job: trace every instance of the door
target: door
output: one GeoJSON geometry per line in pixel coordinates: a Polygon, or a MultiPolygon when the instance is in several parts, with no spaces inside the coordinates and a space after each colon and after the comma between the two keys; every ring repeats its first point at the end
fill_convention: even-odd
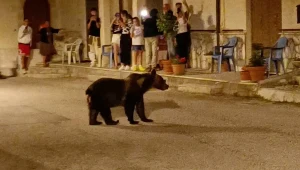
{"type": "Polygon", "coordinates": [[[276,42],[280,36],[279,34],[280,30],[282,27],[282,19],[281,4],[281,0],[251,0],[251,12],[252,34],[252,43],[261,43],[265,46],[273,46],[276,42]]]}
{"type": "Polygon", "coordinates": [[[46,21],[50,21],[50,10],[48,0],[26,0],[24,6],[24,18],[25,18],[29,19],[30,23],[31,28],[32,26],[33,32],[33,37],[32,44],[32,48],[37,48],[37,42],[39,42],[40,38],[38,33],[40,25],[46,21]]]}

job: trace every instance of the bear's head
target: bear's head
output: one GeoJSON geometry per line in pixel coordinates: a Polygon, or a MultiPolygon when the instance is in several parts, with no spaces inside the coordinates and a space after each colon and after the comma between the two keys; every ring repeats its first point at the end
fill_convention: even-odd
{"type": "Polygon", "coordinates": [[[170,85],[166,84],[166,80],[163,79],[162,76],[161,76],[157,74],[155,69],[153,69],[150,74],[151,74],[152,78],[154,79],[153,86],[155,88],[161,90],[166,90],[170,87],[168,86],[170,85]]]}

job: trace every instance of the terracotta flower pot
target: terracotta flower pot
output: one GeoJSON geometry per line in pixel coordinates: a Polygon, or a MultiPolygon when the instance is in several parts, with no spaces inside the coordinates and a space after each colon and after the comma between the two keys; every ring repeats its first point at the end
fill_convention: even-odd
{"type": "Polygon", "coordinates": [[[185,71],[185,64],[173,64],[172,66],[174,75],[184,75],[185,71]]]}
{"type": "Polygon", "coordinates": [[[266,67],[264,66],[260,66],[262,67],[247,67],[246,69],[249,71],[250,75],[252,81],[256,82],[262,80],[266,79],[265,78],[265,73],[266,67]]]}
{"type": "Polygon", "coordinates": [[[163,66],[163,70],[165,73],[166,74],[173,74],[173,72],[172,65],[170,60],[162,60],[161,62],[163,66]]]}
{"type": "Polygon", "coordinates": [[[244,70],[240,72],[240,80],[243,81],[250,81],[251,79],[250,73],[251,72],[247,71],[244,70]]]}
{"type": "Polygon", "coordinates": [[[246,66],[242,66],[244,67],[240,68],[244,71],[248,71],[246,66]]]}
{"type": "Polygon", "coordinates": [[[162,61],[164,60],[159,60],[159,65],[160,69],[163,69],[163,62],[162,61]]]}
{"type": "Polygon", "coordinates": [[[229,71],[228,67],[228,63],[226,62],[222,63],[221,66],[222,72],[228,72],[229,71]]]}

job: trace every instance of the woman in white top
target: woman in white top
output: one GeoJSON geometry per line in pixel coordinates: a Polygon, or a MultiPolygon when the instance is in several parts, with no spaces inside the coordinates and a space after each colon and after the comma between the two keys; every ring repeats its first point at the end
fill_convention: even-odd
{"type": "Polygon", "coordinates": [[[189,57],[189,43],[188,43],[190,40],[189,36],[188,25],[187,20],[182,11],[178,11],[178,15],[177,22],[178,25],[176,39],[177,47],[176,51],[180,58],[184,58],[188,59],[189,57]]]}
{"type": "Polygon", "coordinates": [[[28,62],[30,54],[30,49],[32,41],[32,29],[29,25],[29,21],[28,19],[24,19],[24,21],[23,25],[19,28],[18,35],[18,43],[19,53],[22,58],[21,57],[22,63],[22,68],[23,74],[26,74],[28,70],[28,62]]]}
{"type": "Polygon", "coordinates": [[[133,26],[130,31],[132,40],[132,53],[133,51],[132,65],[131,70],[133,71],[137,71],[137,70],[141,71],[145,71],[145,68],[142,67],[142,59],[144,48],[144,31],[139,19],[137,18],[139,17],[134,17],[133,20],[133,26]],[[138,63],[138,67],[137,65],[138,63]]]}

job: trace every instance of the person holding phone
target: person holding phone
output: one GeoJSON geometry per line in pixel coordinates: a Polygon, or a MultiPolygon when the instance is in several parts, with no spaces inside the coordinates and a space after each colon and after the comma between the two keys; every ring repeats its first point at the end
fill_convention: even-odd
{"type": "Polygon", "coordinates": [[[120,23],[120,13],[116,13],[115,16],[115,17],[111,24],[112,39],[112,43],[114,52],[114,60],[115,68],[117,69],[119,62],[119,56],[120,46],[120,42],[122,31],[122,29],[120,23]]]}
{"type": "Polygon", "coordinates": [[[28,70],[28,62],[30,54],[31,48],[30,50],[32,43],[32,35],[33,31],[31,27],[29,25],[29,21],[28,19],[24,19],[23,24],[19,29],[18,36],[18,41],[19,53],[21,57],[22,71],[23,74],[26,74],[28,70]]]}
{"type": "Polygon", "coordinates": [[[96,8],[92,8],[90,12],[91,16],[88,20],[88,27],[89,35],[91,36],[100,37],[100,18],[96,15],[98,15],[97,9],[96,8]]]}
{"type": "Polygon", "coordinates": [[[132,40],[130,35],[130,31],[132,26],[132,19],[131,17],[126,10],[122,10],[124,11],[121,11],[121,16],[122,20],[120,21],[120,25],[122,28],[122,32],[120,41],[120,45],[121,53],[120,52],[121,60],[121,68],[120,66],[119,70],[130,70],[131,58],[131,52],[132,40]]]}

